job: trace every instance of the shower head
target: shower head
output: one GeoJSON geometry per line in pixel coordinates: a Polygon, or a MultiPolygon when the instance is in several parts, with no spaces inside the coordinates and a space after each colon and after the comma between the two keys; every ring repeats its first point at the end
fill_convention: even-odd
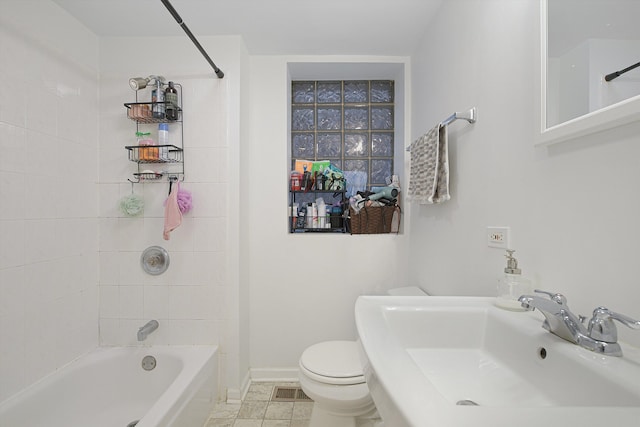
{"type": "Polygon", "coordinates": [[[129,85],[132,90],[139,90],[144,89],[153,79],[160,83],[164,83],[166,79],[162,76],[151,75],[145,78],[140,77],[130,78],[129,81],[129,85]]]}
{"type": "Polygon", "coordinates": [[[135,78],[130,78],[129,80],[129,84],[132,90],[136,90],[144,89],[147,85],[149,83],[149,79],[137,77],[135,78]]]}

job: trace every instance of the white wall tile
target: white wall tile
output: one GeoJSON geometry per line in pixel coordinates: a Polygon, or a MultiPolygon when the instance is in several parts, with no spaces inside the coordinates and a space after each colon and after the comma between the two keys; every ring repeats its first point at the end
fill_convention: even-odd
{"type": "Polygon", "coordinates": [[[119,205],[120,199],[131,194],[131,186],[129,186],[129,192],[121,195],[121,184],[112,183],[114,184],[105,183],[98,186],[99,198],[99,215],[103,218],[116,218],[124,215],[120,210],[119,205]]]}
{"type": "Polygon", "coordinates": [[[25,261],[25,220],[0,220],[0,235],[2,235],[2,245],[0,245],[0,268],[5,268],[23,265],[25,261]]]}
{"type": "Polygon", "coordinates": [[[143,241],[145,221],[141,218],[118,218],[115,230],[117,247],[119,250],[130,251],[139,250],[139,242],[143,241]]]}
{"type": "Polygon", "coordinates": [[[168,197],[169,184],[165,181],[160,183],[151,183],[140,185],[144,190],[144,203],[145,209],[144,214],[145,218],[164,218],[165,206],[165,202],[168,197]]]}
{"type": "Polygon", "coordinates": [[[120,313],[119,304],[120,301],[119,286],[100,285],[99,288],[99,308],[100,317],[104,319],[114,319],[119,318],[120,313]]]}
{"type": "Polygon", "coordinates": [[[0,171],[0,200],[7,201],[0,204],[0,219],[10,220],[11,219],[19,219],[24,218],[25,213],[26,195],[25,175],[21,173],[0,171]]]}
{"type": "Polygon", "coordinates": [[[143,314],[144,301],[143,296],[143,286],[119,286],[119,317],[125,319],[143,319],[143,314]]]}
{"type": "MultiPolygon", "coordinates": [[[[137,330],[145,324],[147,320],[141,318],[137,319],[131,319],[121,318],[120,320],[117,341],[114,342],[114,345],[123,345],[128,346],[135,345],[139,345],[139,342],[137,340],[137,330]]],[[[151,342],[150,339],[149,341],[145,341],[145,343],[151,342]]]]}
{"type": "Polygon", "coordinates": [[[169,287],[165,286],[144,286],[144,300],[143,319],[169,319],[169,287]]]}
{"type": "Polygon", "coordinates": [[[116,345],[120,344],[119,337],[120,339],[120,319],[104,318],[101,317],[99,321],[99,339],[100,345],[104,345],[109,346],[116,345]]]}
{"type": "Polygon", "coordinates": [[[0,346],[0,379],[0,401],[4,400],[26,386],[27,382],[26,378],[27,362],[25,356],[25,339],[26,341],[24,318],[16,318],[14,314],[10,316],[0,316],[0,334],[6,342],[11,342],[11,345],[4,345],[0,346]]]}
{"type": "Polygon", "coordinates": [[[175,344],[189,344],[196,342],[203,344],[215,344],[219,343],[216,325],[216,322],[211,320],[185,320],[171,319],[169,322],[169,333],[171,342],[175,344]]]}
{"type": "Polygon", "coordinates": [[[226,160],[219,157],[219,150],[212,148],[207,148],[195,147],[190,149],[185,155],[185,162],[188,158],[189,165],[188,174],[188,180],[192,182],[219,182],[221,175],[220,165],[224,163],[226,160]]]}
{"type": "Polygon", "coordinates": [[[9,124],[0,120],[0,148],[3,154],[0,158],[0,172],[8,172],[25,173],[26,163],[26,133],[24,128],[9,124]]]}
{"type": "Polygon", "coordinates": [[[228,243],[227,240],[227,217],[216,217],[214,218],[196,218],[195,220],[199,227],[203,228],[206,232],[196,236],[198,237],[195,242],[195,247],[199,250],[205,252],[213,252],[224,251],[228,243]]]}
{"type": "Polygon", "coordinates": [[[35,173],[30,173],[25,175],[25,219],[55,218],[57,214],[57,208],[59,201],[56,191],[62,183],[59,179],[35,173]]]}
{"type": "Polygon", "coordinates": [[[23,316],[24,310],[24,304],[26,295],[25,290],[25,281],[24,266],[0,269],[0,317],[4,317],[7,319],[19,319],[23,316]]]}
{"type": "MultiPolygon", "coordinates": [[[[10,78],[2,81],[11,81],[13,84],[8,84],[0,85],[0,99],[12,100],[9,102],[0,103],[0,121],[4,123],[24,128],[26,123],[27,97],[27,85],[20,79],[11,78],[12,72],[4,69],[0,76],[6,76],[10,78]]],[[[9,61],[3,61],[0,67],[5,64],[8,69],[13,68],[9,61]]],[[[2,58],[12,58],[13,56],[8,54],[2,58]]],[[[5,35],[3,29],[0,28],[3,37],[5,35]]],[[[3,43],[4,46],[12,44],[10,43],[3,43]]]]}
{"type": "Polygon", "coordinates": [[[51,258],[53,256],[57,256],[56,223],[56,219],[45,219],[41,220],[30,220],[25,223],[24,238],[25,244],[28,249],[25,253],[25,263],[34,263],[44,261],[51,258]]]}
{"type": "Polygon", "coordinates": [[[0,272],[3,294],[14,306],[2,305],[0,312],[6,315],[12,309],[10,316],[1,320],[11,322],[11,328],[0,328],[2,366],[10,366],[15,373],[0,371],[0,400],[44,376],[97,344],[98,212],[96,181],[97,136],[97,73],[88,60],[97,50],[97,40],[54,3],[47,1],[38,3],[39,14],[34,15],[30,6],[23,2],[3,3],[3,14],[0,18],[0,78],[12,83],[0,86],[0,178],[0,272]],[[75,102],[65,102],[69,95],[83,107],[83,123],[79,123],[72,107],[75,102]],[[77,144],[82,133],[93,136],[94,147],[77,144]],[[82,90],[73,90],[72,81],[82,85],[82,90]],[[47,26],[38,25],[46,17],[47,26]]]}
{"type": "Polygon", "coordinates": [[[201,271],[205,266],[196,264],[196,261],[194,252],[190,252],[172,251],[170,254],[170,266],[164,274],[166,278],[166,283],[173,286],[180,285],[192,285],[196,284],[196,280],[200,277],[201,271]]]}

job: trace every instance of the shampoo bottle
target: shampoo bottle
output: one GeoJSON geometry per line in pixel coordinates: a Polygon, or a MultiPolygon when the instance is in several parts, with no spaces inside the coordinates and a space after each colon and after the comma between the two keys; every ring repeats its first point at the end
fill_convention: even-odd
{"type": "Polygon", "coordinates": [[[516,311],[524,311],[518,299],[521,295],[529,294],[533,292],[531,280],[522,276],[517,260],[513,255],[516,250],[507,250],[507,265],[504,270],[504,276],[498,281],[497,292],[497,297],[495,302],[496,306],[509,310],[516,311]]]}
{"type": "Polygon", "coordinates": [[[174,86],[174,82],[168,81],[168,86],[165,90],[166,112],[166,118],[169,120],[174,121],[178,119],[178,96],[177,91],[174,86]]]}

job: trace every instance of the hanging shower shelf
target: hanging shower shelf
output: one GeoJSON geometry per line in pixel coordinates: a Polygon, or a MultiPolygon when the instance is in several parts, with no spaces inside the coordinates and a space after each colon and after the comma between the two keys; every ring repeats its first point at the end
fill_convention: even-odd
{"type": "Polygon", "coordinates": [[[165,117],[154,117],[152,113],[158,105],[165,105],[165,112],[166,110],[166,105],[170,103],[166,101],[164,102],[136,102],[124,103],[124,106],[127,107],[127,117],[137,123],[142,124],[167,123],[180,122],[182,119],[182,109],[179,107],[176,108],[177,114],[177,119],[171,120],[165,117]]]}
{"type": "Polygon", "coordinates": [[[166,145],[144,146],[137,145],[133,146],[124,146],[129,152],[129,160],[133,162],[141,164],[164,163],[179,163],[183,161],[183,149],[174,145],[166,145]],[[166,150],[166,157],[161,154],[165,148],[166,150]]]}
{"type": "Polygon", "coordinates": [[[162,173],[148,172],[141,172],[139,173],[133,173],[134,177],[139,181],[153,181],[162,179],[164,175],[162,173]]]}
{"type": "MultiPolygon", "coordinates": [[[[136,132],[157,132],[154,128],[148,125],[166,123],[170,129],[170,144],[152,145],[133,145],[125,146],[128,152],[128,159],[138,165],[137,171],[133,173],[134,182],[160,181],[165,179],[171,181],[184,180],[183,133],[182,88],[180,84],[174,84],[178,97],[178,104],[175,108],[175,117],[167,117],[164,112],[158,118],[158,111],[167,111],[168,101],[160,102],[138,102],[138,95],[141,90],[136,91],[136,102],[123,103],[127,110],[127,117],[136,123],[136,132]],[[140,165],[163,165],[162,170],[148,170],[140,165]]],[[[151,133],[156,137],[158,133],[151,133]]]]}

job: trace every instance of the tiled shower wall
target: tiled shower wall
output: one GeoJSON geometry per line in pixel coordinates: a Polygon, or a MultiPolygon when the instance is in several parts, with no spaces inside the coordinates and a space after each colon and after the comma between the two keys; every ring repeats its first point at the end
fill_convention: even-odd
{"type": "MultiPolygon", "coordinates": [[[[219,80],[207,69],[208,65],[186,38],[105,38],[100,41],[100,176],[100,285],[100,345],[137,345],[136,330],[150,319],[157,319],[160,326],[143,344],[221,344],[220,362],[223,366],[230,360],[237,360],[237,347],[229,344],[229,340],[237,340],[237,334],[230,333],[230,318],[237,318],[237,303],[230,302],[234,290],[227,277],[228,253],[227,249],[228,175],[227,100],[231,75],[219,80]],[[128,161],[126,145],[135,145],[136,123],[128,119],[123,103],[136,101],[136,94],[128,85],[129,77],[145,77],[149,75],[161,75],[182,85],[185,181],[180,184],[182,189],[192,193],[193,209],[183,216],[182,224],[172,233],[168,241],[163,240],[164,203],[168,195],[169,183],[165,180],[131,185],[127,180],[138,169],[135,163],[128,161]],[[170,254],[170,266],[164,274],[153,276],[144,272],[140,264],[140,257],[144,249],[153,245],[163,246],[170,254]],[[119,199],[133,192],[145,198],[144,215],[135,218],[127,217],[118,209],[119,199]],[[167,61],[167,52],[172,52],[171,61],[167,61]]],[[[180,146],[179,125],[170,126],[170,143],[180,146]]],[[[153,138],[157,141],[157,128],[151,126],[153,138]]],[[[140,91],[141,99],[149,95],[149,91],[140,91]]],[[[143,165],[145,169],[152,169],[154,165],[143,165]]],[[[217,59],[228,66],[230,62],[217,59]]]]}
{"type": "Polygon", "coordinates": [[[3,2],[0,6],[0,401],[97,345],[98,289],[98,202],[97,191],[98,103],[97,38],[50,2],[17,2],[3,2]]]}

